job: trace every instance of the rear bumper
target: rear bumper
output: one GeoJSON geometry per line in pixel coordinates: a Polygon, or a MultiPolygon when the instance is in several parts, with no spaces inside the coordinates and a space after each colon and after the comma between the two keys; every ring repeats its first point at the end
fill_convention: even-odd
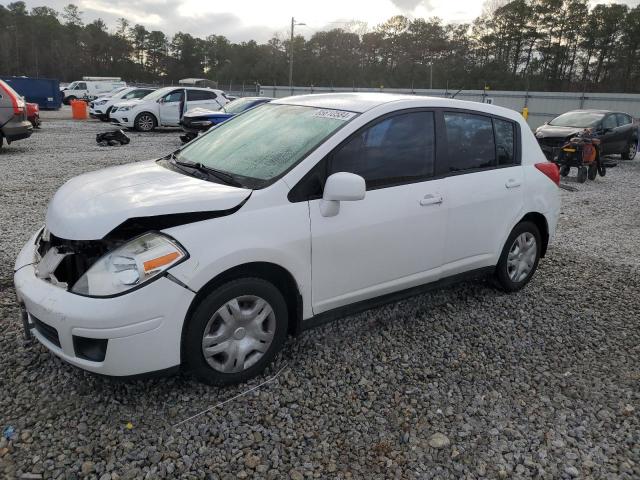
{"type": "Polygon", "coordinates": [[[194,294],[190,291],[163,277],[127,294],[111,298],[93,298],[76,295],[37,277],[34,264],[25,262],[33,262],[35,246],[33,237],[23,249],[18,259],[18,264],[22,264],[14,274],[16,293],[28,320],[30,331],[37,340],[58,357],[80,368],[96,373],[112,376],[132,376],[167,369],[180,364],[180,342],[183,322],[194,294]]]}
{"type": "Polygon", "coordinates": [[[14,141],[23,139],[27,138],[32,135],[33,129],[33,125],[27,119],[21,120],[13,119],[3,125],[1,129],[2,135],[6,138],[9,143],[14,141]]]}

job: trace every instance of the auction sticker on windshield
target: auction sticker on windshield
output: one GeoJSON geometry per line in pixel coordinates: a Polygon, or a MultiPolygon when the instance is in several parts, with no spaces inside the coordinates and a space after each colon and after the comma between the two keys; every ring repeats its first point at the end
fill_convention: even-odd
{"type": "Polygon", "coordinates": [[[353,118],[356,114],[352,112],[336,110],[326,109],[319,109],[311,116],[315,117],[328,118],[333,119],[347,121],[353,118]]]}

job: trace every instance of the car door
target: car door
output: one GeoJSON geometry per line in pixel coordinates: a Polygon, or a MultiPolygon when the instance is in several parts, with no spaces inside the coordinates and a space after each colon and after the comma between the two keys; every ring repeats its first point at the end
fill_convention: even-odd
{"type": "Polygon", "coordinates": [[[323,216],[320,206],[321,198],[309,201],[312,244],[312,301],[315,314],[334,308],[407,288],[438,279],[442,255],[445,214],[441,193],[442,180],[433,179],[435,152],[435,119],[433,111],[411,111],[390,116],[360,130],[343,143],[326,158],[326,172],[324,178],[336,172],[349,172],[362,176],[368,185],[364,200],[341,203],[338,214],[330,217],[323,216]]]}
{"type": "Polygon", "coordinates": [[[626,151],[628,144],[636,141],[634,134],[635,134],[635,128],[633,124],[633,119],[629,115],[622,113],[616,113],[616,117],[620,136],[620,143],[618,153],[626,151]]]}
{"type": "Polygon", "coordinates": [[[165,95],[159,105],[160,123],[163,126],[178,126],[181,116],[181,109],[183,104],[184,94],[184,89],[177,89],[165,95]]]}
{"type": "Polygon", "coordinates": [[[440,173],[448,176],[443,190],[448,211],[442,273],[444,277],[495,264],[505,238],[523,210],[523,190],[524,174],[519,159],[518,144],[519,128],[515,122],[472,112],[458,111],[444,111],[442,119],[443,138],[439,166],[440,173]]]}
{"type": "Polygon", "coordinates": [[[599,136],[601,140],[601,153],[605,155],[613,154],[621,151],[620,142],[620,132],[615,114],[606,114],[601,123],[600,132],[599,136]]]}

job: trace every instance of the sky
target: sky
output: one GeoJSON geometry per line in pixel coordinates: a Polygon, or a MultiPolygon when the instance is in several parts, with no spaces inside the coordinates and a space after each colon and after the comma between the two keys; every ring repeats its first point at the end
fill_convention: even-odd
{"type": "MultiPolygon", "coordinates": [[[[114,29],[118,18],[125,17],[132,23],[141,23],[149,30],[161,30],[168,34],[173,34],[179,31],[202,37],[212,34],[223,35],[235,42],[254,40],[264,43],[275,34],[284,39],[288,34],[292,15],[299,22],[307,24],[296,27],[296,33],[309,37],[317,31],[340,27],[346,28],[349,21],[365,22],[370,29],[394,15],[406,15],[412,18],[438,16],[444,21],[457,23],[470,22],[481,14],[485,4],[499,3],[503,0],[278,0],[119,0],[25,0],[28,7],[49,6],[61,12],[65,4],[72,2],[79,6],[85,22],[90,22],[97,18],[102,18],[110,29],[114,29]]],[[[632,6],[638,5],[640,0],[617,0],[632,6]]],[[[592,3],[613,3],[613,0],[592,0],[592,3]]]]}

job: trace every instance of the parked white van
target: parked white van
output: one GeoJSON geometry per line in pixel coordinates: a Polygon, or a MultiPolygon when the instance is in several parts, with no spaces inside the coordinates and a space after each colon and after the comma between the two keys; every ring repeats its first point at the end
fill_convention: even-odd
{"type": "Polygon", "coordinates": [[[254,108],[227,120],[163,159],[138,162],[80,175],[61,186],[49,205],[44,226],[29,239],[16,260],[14,281],[26,331],[62,359],[81,368],[106,375],[127,376],[186,365],[204,382],[219,384],[239,383],[261,372],[283,346],[287,336],[324,321],[392,301],[461,278],[489,274],[506,293],[520,290],[530,281],[555,232],[560,210],[559,169],[545,158],[530,128],[519,113],[492,105],[448,99],[376,93],[346,93],[286,97],[254,108]]]}
{"type": "Polygon", "coordinates": [[[113,91],[127,86],[126,82],[122,81],[119,77],[83,77],[82,81],[75,81],[62,89],[63,97],[63,103],[68,104],[75,99],[85,99],[92,100],[98,97],[113,91]]]}

